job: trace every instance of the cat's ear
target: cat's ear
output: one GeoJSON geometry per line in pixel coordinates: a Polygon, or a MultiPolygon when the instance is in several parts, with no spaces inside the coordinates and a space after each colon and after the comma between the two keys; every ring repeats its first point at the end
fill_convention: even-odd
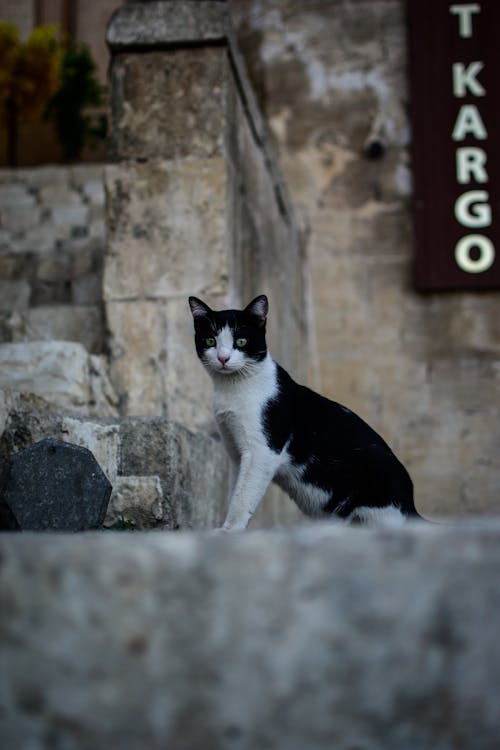
{"type": "Polygon", "coordinates": [[[205,303],[199,299],[195,297],[191,296],[189,299],[189,303],[192,314],[194,319],[201,317],[207,316],[211,314],[212,310],[205,303]]]}
{"type": "Polygon", "coordinates": [[[259,319],[261,325],[264,325],[268,314],[269,306],[267,297],[264,295],[260,295],[250,302],[246,307],[244,312],[253,316],[259,319]]]}

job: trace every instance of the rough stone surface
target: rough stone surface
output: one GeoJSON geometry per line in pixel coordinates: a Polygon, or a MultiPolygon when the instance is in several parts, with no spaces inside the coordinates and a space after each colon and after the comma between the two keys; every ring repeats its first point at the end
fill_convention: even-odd
{"type": "Polygon", "coordinates": [[[11,342],[29,341],[56,340],[79,342],[90,352],[98,352],[103,350],[103,314],[101,305],[45,305],[32,308],[10,315],[6,322],[6,327],[9,331],[11,342]]]}
{"type": "Polygon", "coordinates": [[[121,474],[142,476],[157,475],[160,479],[163,496],[164,524],[175,529],[207,529],[221,526],[224,518],[228,493],[228,462],[220,441],[199,433],[192,433],[180,424],[164,419],[127,418],[122,421],[120,430],[121,438],[121,474]]]}
{"type": "Polygon", "coordinates": [[[99,528],[103,523],[112,487],[93,456],[87,449],[69,443],[47,438],[11,456],[0,478],[0,505],[8,509],[19,529],[36,531],[55,530],[80,531],[99,528]]]}
{"type": "Polygon", "coordinates": [[[103,166],[88,165],[69,167],[42,167],[30,169],[0,169],[0,342],[60,338],[78,341],[97,354],[104,350],[104,330],[101,289],[105,230],[104,215],[103,166]]]}
{"type": "Polygon", "coordinates": [[[134,159],[139,154],[144,158],[188,156],[195,158],[208,158],[222,151],[225,119],[225,86],[228,63],[224,48],[181,49],[147,52],[139,55],[128,52],[115,56],[111,71],[111,102],[113,122],[111,137],[112,147],[117,157],[134,159]]]}
{"type": "Polygon", "coordinates": [[[15,390],[31,392],[66,408],[82,408],[89,402],[89,387],[88,354],[82,345],[76,343],[48,341],[50,342],[25,342],[0,345],[0,387],[9,387],[15,390]]]}
{"type": "Polygon", "coordinates": [[[116,415],[117,398],[107,377],[105,362],[98,356],[90,356],[84,347],[79,343],[66,341],[26,341],[17,343],[0,344],[0,388],[7,388],[13,391],[31,393],[48,401],[53,407],[66,411],[84,414],[98,413],[102,416],[111,416],[116,415]]]}
{"type": "Polygon", "coordinates": [[[111,229],[108,243],[104,282],[104,296],[106,300],[135,299],[139,298],[160,299],[183,295],[187,297],[191,288],[201,289],[205,295],[222,294],[227,286],[224,209],[226,185],[225,165],[221,158],[157,162],[153,164],[119,164],[106,167],[106,186],[109,198],[108,221],[111,229]]]}
{"type": "Polygon", "coordinates": [[[491,750],[498,746],[500,663],[498,640],[500,560],[500,528],[494,521],[483,527],[425,527],[379,532],[317,526],[292,533],[261,532],[234,536],[102,533],[78,536],[6,535],[0,536],[2,637],[1,733],[6,747],[68,747],[77,750],[102,750],[113,747],[188,750],[207,747],[248,750],[267,747],[283,750],[358,748],[365,750],[491,750]]]}
{"type": "Polygon", "coordinates": [[[408,107],[406,29],[403,0],[333,0],[327,3],[292,0],[227,0],[258,98],[271,127],[288,187],[310,230],[308,254],[314,304],[311,331],[318,344],[310,378],[325,394],[355,409],[385,436],[411,471],[416,488],[417,505],[425,513],[453,514],[498,513],[500,509],[499,412],[500,396],[500,336],[497,292],[418,295],[412,288],[411,166],[408,151],[411,126],[407,117],[408,107]],[[366,158],[367,147],[378,142],[385,147],[378,160],[366,158]]]}
{"type": "Polygon", "coordinates": [[[119,9],[112,17],[108,26],[106,37],[108,45],[114,50],[133,47],[156,47],[167,44],[182,45],[195,41],[205,44],[223,42],[226,36],[226,9],[223,1],[203,3],[169,0],[169,2],[150,2],[147,8],[138,3],[119,9]]]}
{"type": "Polygon", "coordinates": [[[161,525],[164,518],[164,498],[159,476],[119,476],[115,482],[104,524],[107,528],[119,524],[130,529],[145,529],[161,525]]]}
{"type": "MultiPolygon", "coordinates": [[[[133,528],[206,529],[220,526],[224,518],[228,492],[228,472],[227,459],[219,439],[201,434],[194,434],[181,425],[163,418],[103,419],[53,414],[50,404],[32,395],[0,390],[0,473],[14,454],[47,437],[72,443],[90,450],[115,488],[110,499],[107,526],[120,521],[133,528]]],[[[271,520],[280,524],[286,520],[280,510],[280,506],[267,507],[263,515],[255,520],[255,525],[266,525],[271,520]]]]}

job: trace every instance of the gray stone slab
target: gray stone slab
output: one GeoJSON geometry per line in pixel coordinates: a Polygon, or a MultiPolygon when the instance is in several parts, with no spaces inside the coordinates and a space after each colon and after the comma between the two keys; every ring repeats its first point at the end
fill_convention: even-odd
{"type": "Polygon", "coordinates": [[[107,28],[106,41],[113,51],[136,47],[145,47],[174,46],[187,43],[220,43],[226,39],[227,10],[224,2],[194,2],[183,0],[170,0],[166,2],[157,2],[139,3],[123,6],[114,13],[107,28]]]}
{"type": "Polygon", "coordinates": [[[0,573],[3,689],[0,695],[0,731],[4,748],[165,750],[257,750],[492,750],[498,747],[500,720],[500,655],[498,644],[500,609],[500,526],[497,519],[484,526],[412,526],[400,530],[370,531],[315,525],[291,532],[256,532],[230,536],[156,533],[67,535],[0,535],[0,573]]]}
{"type": "Polygon", "coordinates": [[[16,526],[23,530],[55,530],[78,531],[99,528],[104,520],[112,487],[90,451],[85,448],[53,439],[47,438],[12,456],[0,479],[0,504],[5,510],[8,528],[12,528],[12,517],[16,522],[16,526]]]}

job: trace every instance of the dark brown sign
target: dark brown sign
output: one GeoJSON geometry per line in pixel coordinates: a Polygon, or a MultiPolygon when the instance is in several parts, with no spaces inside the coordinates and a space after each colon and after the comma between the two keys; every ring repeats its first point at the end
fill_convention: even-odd
{"type": "Polygon", "coordinates": [[[409,39],[410,97],[416,252],[416,286],[421,289],[475,289],[500,288],[500,0],[478,0],[474,3],[449,0],[407,0],[409,39]]]}

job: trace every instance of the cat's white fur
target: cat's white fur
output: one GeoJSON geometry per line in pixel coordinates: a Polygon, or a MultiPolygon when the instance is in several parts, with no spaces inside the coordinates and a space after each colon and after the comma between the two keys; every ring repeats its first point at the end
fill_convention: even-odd
{"type": "MultiPolygon", "coordinates": [[[[233,489],[225,522],[222,528],[226,530],[241,530],[246,528],[266,490],[280,466],[287,459],[283,452],[279,454],[273,451],[267,446],[260,419],[263,404],[277,394],[276,366],[269,353],[262,362],[254,363],[251,374],[233,376],[223,373],[223,368],[214,365],[214,411],[216,420],[230,458],[238,468],[235,484],[233,489]]],[[[238,351],[234,350],[235,355],[240,355],[238,351]]],[[[226,366],[231,364],[231,358],[226,366]]],[[[222,338],[222,331],[218,338],[222,338]]]]}
{"type": "Polygon", "coordinates": [[[407,518],[401,512],[399,509],[393,506],[381,507],[370,507],[360,506],[346,519],[348,523],[356,519],[366,526],[374,526],[378,527],[383,526],[398,527],[403,525],[407,522],[407,518]]]}

